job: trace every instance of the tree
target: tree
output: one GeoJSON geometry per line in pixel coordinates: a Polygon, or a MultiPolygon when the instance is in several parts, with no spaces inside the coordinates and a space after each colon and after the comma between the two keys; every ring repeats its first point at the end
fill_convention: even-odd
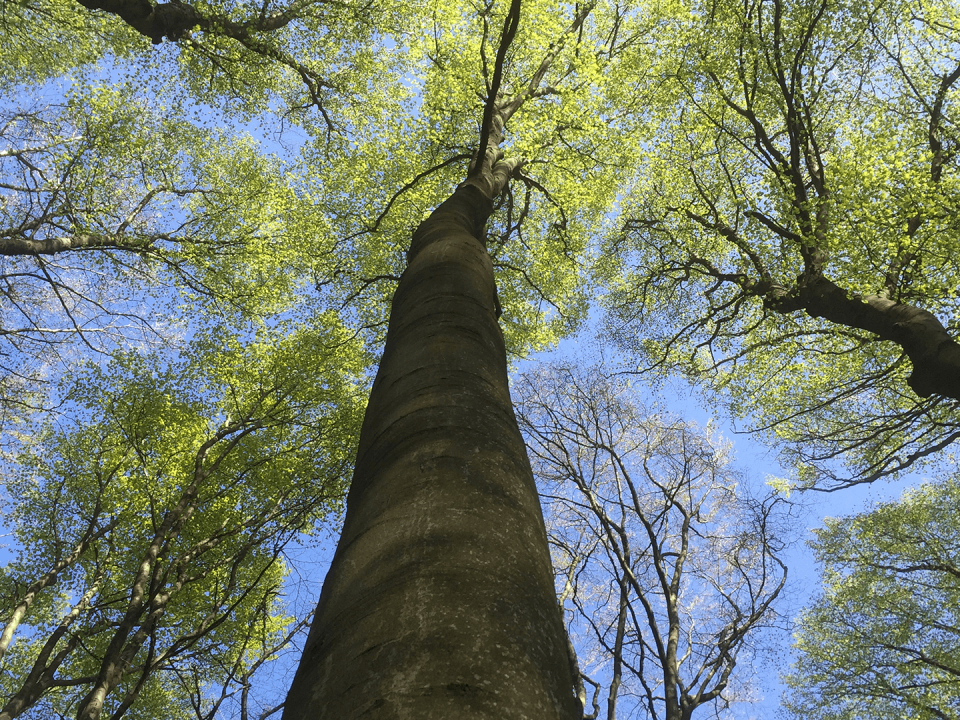
{"type": "Polygon", "coordinates": [[[488,216],[523,162],[503,159],[502,144],[506,126],[526,103],[539,97],[542,83],[569,39],[578,33],[593,5],[582,8],[559,38],[550,38],[539,62],[527,74],[515,53],[512,83],[504,81],[504,64],[520,22],[520,2],[514,2],[506,16],[488,88],[476,159],[464,182],[416,230],[393,302],[386,344],[365,417],[343,532],[323,589],[301,664],[287,700],[284,718],[307,718],[321,712],[342,717],[481,717],[506,714],[550,718],[579,716],[565,635],[554,593],[547,543],[535,485],[511,405],[497,288],[483,239],[488,216]]]}
{"type": "Polygon", "coordinates": [[[107,355],[115,349],[177,347],[196,330],[195,318],[220,317],[230,327],[256,319],[271,323],[284,314],[320,314],[330,308],[321,295],[355,290],[354,281],[330,262],[334,240],[296,152],[275,152],[291,139],[282,129],[291,124],[321,145],[351,103],[365,101],[367,73],[380,73],[387,58],[370,51],[371,20],[380,19],[378,31],[388,32],[390,7],[304,3],[195,9],[182,4],[164,6],[154,19],[180,44],[155,48],[109,9],[144,29],[120,4],[92,11],[70,0],[5,3],[0,24],[6,39],[2,49],[4,102],[0,106],[0,172],[4,178],[0,208],[0,272],[3,303],[0,334],[0,409],[9,423],[47,404],[43,394],[83,355],[107,355]],[[193,15],[200,28],[191,33],[169,21],[173,9],[193,15]],[[303,30],[296,40],[290,36],[293,25],[303,30]],[[258,122],[269,131],[253,137],[258,122]]]}
{"type": "Polygon", "coordinates": [[[239,317],[266,316],[289,306],[289,295],[303,264],[290,252],[288,279],[282,276],[277,260],[265,246],[263,211],[273,203],[280,205],[287,189],[276,164],[259,156],[253,144],[220,131],[203,129],[181,118],[179,108],[163,113],[129,84],[77,88],[64,103],[7,110],[1,133],[8,146],[1,161],[6,182],[0,236],[3,290],[2,383],[11,389],[5,407],[22,414],[13,385],[36,397],[40,380],[56,380],[76,358],[79,348],[107,355],[114,349],[145,345],[157,349],[174,344],[191,323],[173,310],[182,303],[239,317]],[[122,144],[108,140],[122,136],[122,144]],[[257,282],[269,278],[266,288],[257,282]]]}
{"type": "MultiPolygon", "coordinates": [[[[602,716],[598,696],[605,693],[605,718],[613,720],[627,700],[626,715],[683,720],[737,700],[738,665],[753,655],[757,635],[781,619],[774,606],[786,581],[786,567],[781,558],[789,511],[783,498],[754,499],[730,465],[730,445],[672,416],[645,411],[624,379],[605,375],[601,368],[582,369],[557,364],[523,374],[517,384],[518,413],[541,488],[561,599],[569,602],[568,623],[582,662],[581,676],[592,688],[592,719],[602,716]]],[[[581,699],[586,704],[586,690],[581,683],[581,699]]]]}
{"type": "Polygon", "coordinates": [[[930,459],[959,438],[960,365],[957,245],[958,171],[957,101],[960,97],[957,5],[951,2],[857,3],[810,0],[756,0],[698,4],[665,20],[670,30],[657,35],[658,74],[665,82],[650,123],[659,135],[631,185],[623,229],[607,246],[629,266],[610,298],[612,333],[645,366],[681,370],[726,398],[734,414],[785,448],[806,475],[801,481],[827,490],[895,474],[930,459]]]}
{"type": "Polygon", "coordinates": [[[287,569],[283,554],[290,541],[339,509],[362,405],[356,382],[362,369],[351,352],[348,332],[321,326],[309,331],[264,333],[245,347],[218,334],[192,342],[199,357],[164,368],[159,358],[130,354],[119,356],[105,369],[90,365],[69,383],[64,400],[77,406],[70,421],[48,422],[23,441],[14,476],[3,487],[12,507],[8,517],[20,549],[0,574],[0,600],[5,624],[0,639],[2,703],[0,718],[67,716],[93,720],[102,717],[213,718],[232,694],[241,694],[240,714],[248,718],[250,676],[288,643],[306,619],[290,615],[281,598],[287,569]],[[325,352],[341,363],[337,373],[319,374],[314,366],[306,383],[304,367],[325,352]]]}
{"type": "Polygon", "coordinates": [[[822,567],[824,592],[801,617],[796,641],[797,661],[789,678],[789,707],[798,718],[957,718],[960,714],[960,628],[956,612],[960,598],[960,521],[960,483],[956,475],[940,483],[927,483],[906,492],[899,500],[881,504],[861,515],[827,520],[811,544],[822,567]]]}
{"type": "MultiPolygon", "coordinates": [[[[19,555],[6,569],[4,716],[33,715],[213,717],[238,694],[241,715],[248,716],[250,677],[286,643],[305,618],[288,616],[279,595],[286,576],[283,548],[337,514],[344,491],[344,463],[352,461],[368,355],[359,329],[331,310],[363,268],[358,261],[346,277],[331,261],[329,219],[316,210],[315,193],[302,181],[295,152],[279,159],[248,133],[254,118],[278,128],[293,119],[321,145],[341,110],[362,95],[352,81],[381,69],[366,43],[374,9],[297,3],[258,20],[230,25],[227,14],[249,15],[251,6],[215,12],[205,32],[180,36],[180,52],[153,51],[121,23],[68,1],[4,5],[4,89],[0,250],[3,281],[0,380],[10,493],[19,555]],[[292,46],[282,28],[291,21],[306,29],[341,19],[340,26],[292,46]],[[278,42],[257,39],[259,31],[278,36],[304,58],[296,62],[278,42]]],[[[271,140],[287,141],[277,128],[271,140]]]]}
{"type": "MultiPolygon", "coordinates": [[[[673,126],[674,109],[732,108],[709,90],[737,78],[739,57],[757,57],[753,67],[766,72],[752,28],[726,5],[699,16],[668,2],[654,10],[611,4],[570,8],[535,0],[510,5],[402,4],[155,4],[120,0],[100,3],[24,2],[9,11],[19,27],[39,27],[9,62],[13,85],[34,77],[52,85],[72,65],[111,87],[157,111],[152,117],[186,119],[173,136],[146,133],[188,182],[172,186],[200,199],[182,202],[171,189],[169,223],[151,224],[158,210],[145,208],[127,225],[124,202],[137,210],[154,189],[149,173],[125,171],[101,193],[124,203],[60,206],[61,190],[28,185],[9,192],[33,212],[16,218],[15,232],[34,233],[33,218],[43,219],[41,239],[90,236],[89,227],[143,240],[175,280],[161,286],[174,318],[214,315],[244,332],[331,313],[375,354],[391,314],[380,371],[372,388],[343,537],[286,710],[290,718],[323,709],[345,715],[363,712],[368,701],[380,715],[408,709],[428,717],[493,711],[499,695],[515,714],[574,715],[561,621],[553,604],[544,530],[506,389],[506,348],[518,354],[547,344],[583,319],[590,286],[590,240],[607,228],[611,211],[626,203],[641,229],[647,215],[634,212],[633,197],[662,198],[648,187],[653,178],[670,177],[669,189],[711,195],[716,183],[687,182],[660,172],[657,158],[675,170],[669,151],[652,152],[652,137],[688,138],[699,148],[702,124],[673,126]],[[275,158],[257,144],[237,166],[232,149],[257,122],[296,128],[276,141],[294,160],[275,158]],[[199,217],[214,229],[195,242],[167,241],[170,228],[199,217]],[[479,637],[492,640],[453,664],[437,660],[444,647],[473,648],[479,637]],[[202,132],[212,109],[227,141],[210,149],[202,132]],[[132,69],[157,83],[148,90],[115,81],[132,69]],[[195,276],[215,278],[227,296],[189,283],[195,276]],[[706,39],[735,38],[714,59],[706,39]],[[61,46],[48,39],[65,26],[70,30],[61,46]],[[182,136],[192,137],[182,155],[172,152],[182,136]],[[409,612],[391,628],[400,599],[409,612]],[[240,252],[217,256],[240,237],[240,252]]],[[[886,43],[897,25],[879,10],[859,25],[816,36],[829,13],[801,5],[786,27],[774,4],[776,35],[793,68],[807,68],[806,28],[827,53],[841,36],[864,37],[863,27],[884,29],[886,43]]],[[[951,404],[936,398],[926,405],[896,406],[904,420],[880,428],[905,437],[924,421],[934,434],[921,440],[920,456],[953,438],[951,404]]],[[[777,199],[762,217],[796,236],[816,209],[803,204],[780,218],[777,199]]],[[[686,246],[674,231],[655,279],[683,276],[689,256],[673,263],[669,252],[686,246]]],[[[613,253],[607,270],[621,288],[660,288],[620,273],[613,253]]],[[[785,254],[786,277],[810,258],[814,276],[818,254],[797,250],[785,254]]],[[[654,208],[673,218],[681,206],[714,223],[712,209],[669,202],[654,208]]],[[[738,177],[707,161],[724,188],[728,177],[771,178],[761,166],[738,177]]],[[[116,164],[108,162],[73,187],[100,191],[99,177],[116,164]]],[[[841,137],[835,152],[857,170],[855,146],[841,137]]],[[[100,133],[92,150],[109,158],[117,142],[100,133]]],[[[728,257],[712,248],[695,257],[720,268],[728,257]]],[[[322,354],[304,375],[337,371],[322,354]]],[[[70,152],[49,162],[58,177],[71,167],[70,152]]],[[[131,258],[129,244],[89,256],[131,258]]],[[[950,212],[940,212],[923,228],[950,227],[950,212]]],[[[951,189],[948,152],[936,188],[951,189]]],[[[947,242],[939,268],[950,278],[953,255],[947,242]]],[[[738,144],[707,122],[724,149],[738,144]]],[[[895,469],[900,459],[879,458],[878,472],[895,469]]],[[[863,62],[873,78],[884,78],[880,62],[863,62]]],[[[175,339],[182,344],[196,329],[187,321],[175,339]]],[[[949,83],[938,114],[948,113],[953,90],[949,83]]],[[[780,107],[775,98],[763,107],[775,119],[780,107]]],[[[867,50],[861,42],[847,54],[855,61],[867,50]]],[[[71,124],[56,141],[67,148],[71,124]]],[[[642,252],[624,241],[611,249],[642,252]]],[[[801,187],[785,176],[784,193],[801,187]]],[[[863,19],[860,5],[842,12],[863,19]]],[[[803,134],[791,125],[784,141],[803,134]]]]}
{"type": "MultiPolygon", "coordinates": [[[[412,603],[421,597],[420,579],[433,578],[447,590],[416,610],[466,624],[480,599],[476,624],[488,637],[478,658],[464,653],[459,664],[432,656],[436,676],[425,680],[437,692],[427,713],[443,715],[449,700],[466,713],[465,704],[506,702],[502,689],[511,687],[515,711],[570,717],[577,713],[562,624],[554,598],[547,546],[533,481],[509,402],[504,344],[497,323],[500,307],[506,309],[505,338],[516,351],[540,345],[571,326],[583,312],[580,262],[591,227],[597,227],[615,193],[621,147],[590,132],[605,121],[583,111],[603,107],[607,99],[590,81],[603,61],[614,76],[617,42],[631,42],[636,31],[631,20],[609,11],[601,15],[609,40],[595,40],[584,24],[592,5],[571,17],[546,3],[525,8],[538,21],[519,24],[519,2],[509,9],[445,7],[403,8],[403,31],[370,44],[377,52],[327,63],[354,65],[360,102],[343,102],[338,123],[322,124],[293,113],[309,134],[300,151],[302,177],[293,186],[297,202],[255,208],[233,227],[254,227],[253,238],[270,237],[306,206],[318,220],[309,230],[341,241],[303,249],[305,258],[330,260],[307,293],[311,310],[334,308],[366,341],[376,342],[387,303],[371,302],[389,295],[405,262],[409,262],[394,299],[393,328],[374,388],[347,513],[345,534],[315,622],[312,638],[336,629],[338,607],[390,622],[396,616],[381,609],[406,592],[412,603]],[[362,540],[390,530],[375,522],[384,497],[397,502],[385,512],[402,516],[406,494],[395,492],[378,455],[384,448],[408,451],[413,459],[406,477],[420,493],[411,492],[440,536],[461,538],[459,521],[472,512],[471,535],[430,559],[407,522],[405,548],[418,557],[417,572],[397,573],[411,559],[378,554],[372,579],[402,579],[406,587],[375,586],[375,593],[358,593],[351,556],[362,540]],[[422,226],[408,254],[399,242],[466,172],[472,156],[478,158],[465,183],[422,226]],[[496,210],[490,242],[494,260],[504,271],[498,295],[480,238],[488,216],[496,210]],[[471,555],[471,538],[484,550],[464,573],[461,587],[444,579],[471,555]],[[517,518],[510,533],[494,538],[488,529],[502,512],[517,518]],[[476,475],[475,508],[463,505],[464,469],[476,475]],[[476,446],[462,446],[468,430],[478,416],[487,420],[476,446]],[[500,161],[503,127],[510,120],[512,161],[500,161]],[[424,495],[421,466],[446,496],[424,495]],[[431,335],[435,326],[462,338],[461,346],[431,335]],[[580,177],[597,168],[597,186],[585,192],[580,177]],[[553,145],[556,163],[537,165],[536,156],[553,145]],[[391,427],[398,405],[417,410],[391,427]],[[499,42],[489,29],[509,20],[499,42]],[[392,119],[386,129],[369,120],[384,115],[392,119]],[[512,175],[522,190],[514,195],[506,186],[512,175]],[[448,463],[445,448],[466,454],[448,463]],[[378,80],[377,93],[367,92],[373,76],[378,80]],[[435,440],[422,439],[432,422],[435,440]],[[507,552],[513,566],[497,566],[507,552]]],[[[200,101],[222,100],[253,75],[253,98],[241,97],[241,115],[272,112],[256,56],[233,65],[234,37],[223,38],[222,22],[198,28],[224,44],[206,55],[179,27],[172,36],[186,71],[175,74],[200,101]],[[209,78],[213,93],[196,91],[209,78]]],[[[324,709],[397,700],[385,683],[396,679],[403,702],[425,703],[411,673],[442,629],[445,642],[475,642],[469,627],[448,634],[449,622],[422,626],[429,643],[410,634],[385,645],[406,658],[397,662],[380,652],[381,677],[371,676],[372,661],[359,672],[337,650],[326,655],[347,682],[364,677],[382,685],[375,693],[359,684],[336,701],[319,700],[324,709]]],[[[287,707],[288,715],[317,709],[310,663],[318,642],[312,640],[287,707]]],[[[349,657],[384,646],[360,625],[340,646],[349,657]]],[[[229,268],[249,273],[256,292],[270,285],[245,258],[229,268]]],[[[281,304],[271,316],[255,319],[270,326],[291,311],[281,304]]],[[[121,16],[126,22],[157,40],[138,18],[121,16]]],[[[303,272],[286,287],[301,292],[303,272]]],[[[263,15],[267,6],[235,10],[263,15]]],[[[422,631],[408,615],[406,629],[422,631]]],[[[281,168],[281,179],[289,184],[289,168],[281,168]]],[[[104,9],[127,14],[121,4],[104,9]]]]}

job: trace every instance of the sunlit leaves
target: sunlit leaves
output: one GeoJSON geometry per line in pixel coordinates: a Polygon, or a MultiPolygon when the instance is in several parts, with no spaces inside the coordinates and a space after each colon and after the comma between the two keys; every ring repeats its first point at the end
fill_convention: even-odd
{"type": "Polygon", "coordinates": [[[956,559],[960,550],[960,487],[954,477],[937,484],[926,484],[906,493],[899,501],[886,503],[857,516],[827,520],[812,546],[823,567],[824,593],[801,618],[797,640],[798,659],[790,677],[790,707],[796,716],[821,719],[886,718],[953,718],[960,710],[960,628],[956,611],[960,598],[960,579],[956,559]]]}
{"type": "MultiPolygon", "coordinates": [[[[610,25],[617,21],[619,42],[633,41],[645,30],[635,14],[613,19],[621,10],[602,5],[593,11],[583,32],[564,37],[573,17],[569,8],[525,3],[519,33],[508,54],[502,91],[505,98],[524,91],[545,58],[561,40],[564,46],[539,87],[542,95],[529,100],[509,121],[502,150],[509,156],[525,162],[491,222],[487,240],[497,272],[508,344],[515,352],[549,342],[581,319],[585,308],[584,279],[592,260],[585,253],[590,236],[602,228],[636,148],[621,136],[608,133],[608,119],[618,111],[610,104],[611,84],[620,80],[618,44],[604,49],[604,35],[615,35],[610,25]]],[[[366,260],[363,273],[369,284],[363,296],[378,299],[389,293],[404,261],[403,252],[413,229],[464,177],[476,143],[505,7],[467,8],[441,4],[427,7],[414,34],[400,37],[393,51],[395,76],[379,74],[379,93],[368,106],[357,106],[350,122],[350,140],[337,146],[345,162],[328,163],[324,148],[310,152],[313,181],[325,192],[331,219],[345,239],[336,254],[366,260]]],[[[376,314],[366,315],[368,325],[378,322],[376,314]]],[[[363,313],[377,313],[377,306],[366,306],[363,313]]]]}
{"type": "Polygon", "coordinates": [[[11,506],[9,521],[19,545],[18,555],[4,569],[4,618],[21,602],[28,603],[7,659],[2,682],[8,700],[34,704],[36,679],[25,672],[31,665],[68,681],[64,690],[39,699],[39,707],[82,707],[89,690],[105,682],[109,708],[131,698],[144,718],[190,699],[203,706],[223,688],[244,682],[294,621],[283,602],[285,545],[339,511],[354,456],[364,397],[363,362],[356,340],[329,315],[310,326],[299,324],[253,333],[242,343],[218,327],[195,339],[181,361],[170,363],[157,356],[118,355],[105,370],[90,364],[64,387],[64,401],[75,408],[68,418],[39,427],[17,456],[18,470],[4,487],[11,506]],[[61,562],[62,570],[32,599],[25,601],[24,590],[61,562]],[[190,685],[193,667],[201,671],[202,683],[190,685]],[[62,622],[68,630],[60,639],[50,633],[62,622]],[[120,667],[118,676],[105,675],[104,667],[120,667]]]}
{"type": "Polygon", "coordinates": [[[954,401],[916,396],[907,384],[912,365],[899,346],[849,324],[826,322],[804,295],[810,279],[823,276],[845,290],[849,298],[878,297],[928,310],[952,333],[959,310],[955,289],[960,278],[956,237],[958,167],[956,161],[957,40],[956,7],[943,1],[918,5],[765,0],[751,3],[716,3],[663,14],[661,21],[671,30],[655,39],[659,86],[644,135],[648,145],[625,207],[628,221],[607,243],[612,335],[638,355],[638,366],[669,368],[700,378],[715,396],[805,464],[833,477],[872,479],[928,459],[959,436],[954,401]]]}

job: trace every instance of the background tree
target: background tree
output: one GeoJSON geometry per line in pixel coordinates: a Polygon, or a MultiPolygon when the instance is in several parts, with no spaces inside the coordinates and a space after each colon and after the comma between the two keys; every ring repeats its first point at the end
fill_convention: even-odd
{"type": "MultiPolygon", "coordinates": [[[[223,130],[208,130],[183,119],[180,107],[164,113],[129,84],[95,85],[75,88],[65,103],[10,109],[1,132],[8,145],[0,164],[6,182],[0,236],[3,290],[2,372],[11,402],[18,387],[36,398],[42,378],[54,382],[83,353],[107,354],[116,348],[175,346],[194,321],[181,311],[188,302],[198,311],[234,318],[264,317],[290,307],[292,294],[309,265],[292,250],[281,261],[274,244],[280,239],[267,229],[277,224],[270,216],[290,204],[291,188],[282,178],[282,165],[260,156],[254,143],[223,130]]],[[[26,408],[14,405],[13,412],[22,415],[26,408]]]]}
{"type": "Polygon", "coordinates": [[[811,544],[822,569],[824,592],[801,617],[797,637],[797,661],[788,679],[791,689],[788,706],[797,718],[957,718],[960,714],[960,630],[956,610],[960,603],[960,481],[955,475],[942,482],[925,484],[906,492],[900,500],[881,504],[862,515],[828,520],[811,544]]]}
{"type": "Polygon", "coordinates": [[[0,639],[4,698],[0,717],[131,717],[212,718],[238,694],[240,715],[248,716],[250,676],[286,644],[305,618],[291,616],[284,602],[285,546],[340,508],[362,401],[360,373],[344,329],[264,333],[246,346],[217,335],[193,340],[194,357],[166,367],[157,357],[119,356],[104,370],[90,365],[68,384],[64,400],[76,406],[69,421],[47,422],[26,439],[4,489],[10,508],[7,515],[18,544],[15,556],[3,569],[0,595],[5,623],[0,639]],[[312,361],[326,353],[339,370],[320,376],[312,361]]]}
{"type": "Polygon", "coordinates": [[[678,370],[700,379],[755,429],[783,445],[792,462],[812,470],[803,481],[827,490],[892,474],[930,459],[959,438],[960,365],[957,245],[958,190],[957,115],[960,28],[955,2],[855,3],[812,0],[757,0],[697,5],[664,20],[671,30],[656,35],[663,88],[654,124],[656,139],[631,185],[623,229],[606,247],[628,266],[609,299],[612,333],[644,366],[678,370]]]}
{"type": "MultiPolygon", "coordinates": [[[[688,719],[700,708],[714,712],[738,699],[738,676],[749,673],[759,635],[782,619],[774,607],[788,574],[781,558],[789,509],[782,498],[754,499],[731,466],[730,445],[668,415],[651,413],[636,403],[635,394],[623,379],[604,375],[602,370],[549,365],[522,375],[517,384],[518,414],[546,506],[547,523],[562,600],[568,602],[568,624],[581,661],[581,677],[590,687],[592,711],[585,716],[614,719],[618,713],[649,718],[688,719]]],[[[589,694],[581,682],[582,701],[589,694]]]]}
{"type": "MultiPolygon", "coordinates": [[[[334,127],[346,133],[343,109],[368,98],[367,77],[391,75],[393,58],[369,38],[376,20],[381,34],[391,32],[389,7],[303,3],[207,7],[194,35],[162,21],[175,43],[156,47],[113,14],[68,1],[4,4],[0,121],[0,289],[0,401],[9,422],[45,405],[44,393],[80,357],[108,353],[116,349],[177,347],[196,330],[196,318],[218,317],[230,327],[258,319],[271,323],[289,312],[302,317],[340,307],[330,288],[352,293],[354,275],[364,275],[359,258],[348,277],[333,265],[329,217],[316,207],[318,194],[297,150],[312,138],[322,148],[334,127]]],[[[173,9],[188,10],[180,3],[157,11],[165,19],[173,9]]]]}

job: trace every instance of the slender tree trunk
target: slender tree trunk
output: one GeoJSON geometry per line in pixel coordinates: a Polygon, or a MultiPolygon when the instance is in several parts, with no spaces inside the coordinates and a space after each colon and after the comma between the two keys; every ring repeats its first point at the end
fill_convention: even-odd
{"type": "Polygon", "coordinates": [[[386,346],[365,417],[343,533],[324,585],[304,654],[285,705],[284,720],[374,718],[432,720],[578,718],[582,715],[570,671],[565,631],[555,593],[546,535],[534,481],[509,394],[505,350],[499,326],[493,269],[481,239],[492,204],[489,191],[465,182],[415,232],[407,266],[394,298],[386,346]]]}
{"type": "Polygon", "coordinates": [[[617,629],[615,639],[613,657],[613,673],[608,692],[607,709],[607,720],[616,720],[616,712],[619,688],[622,681],[623,647],[626,630],[626,624],[629,605],[629,588],[626,578],[618,578],[620,589],[620,594],[617,629]]]}

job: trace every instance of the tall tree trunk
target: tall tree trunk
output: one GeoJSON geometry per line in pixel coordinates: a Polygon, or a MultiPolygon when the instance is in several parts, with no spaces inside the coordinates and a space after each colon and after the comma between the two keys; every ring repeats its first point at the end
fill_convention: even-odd
{"type": "Polygon", "coordinates": [[[570,670],[565,631],[556,597],[544,524],[532,474],[509,394],[505,350],[497,318],[496,290],[491,262],[481,239],[492,206],[490,184],[466,182],[415,232],[407,266],[394,297],[385,350],[366,413],[343,533],[324,586],[301,663],[286,701],[284,720],[374,718],[431,720],[581,718],[570,670]]]}

